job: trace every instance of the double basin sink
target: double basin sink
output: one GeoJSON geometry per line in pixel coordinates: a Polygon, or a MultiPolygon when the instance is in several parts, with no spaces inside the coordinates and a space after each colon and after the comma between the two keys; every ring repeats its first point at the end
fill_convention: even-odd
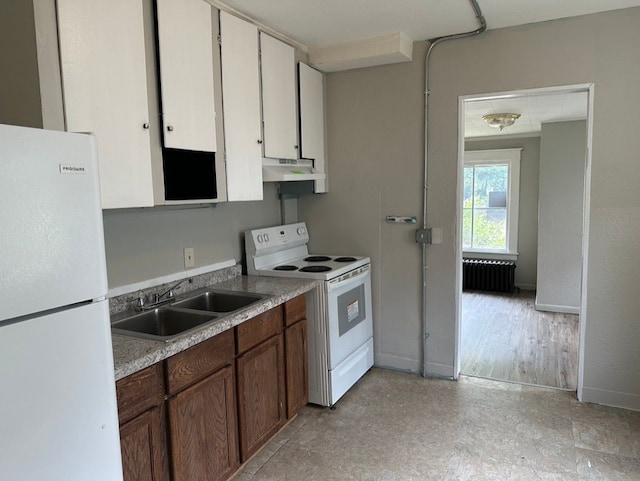
{"type": "Polygon", "coordinates": [[[112,332],[118,334],[165,342],[173,339],[183,334],[219,321],[226,317],[255,304],[271,296],[263,294],[208,289],[204,292],[146,311],[140,312],[115,321],[111,323],[112,332]]]}

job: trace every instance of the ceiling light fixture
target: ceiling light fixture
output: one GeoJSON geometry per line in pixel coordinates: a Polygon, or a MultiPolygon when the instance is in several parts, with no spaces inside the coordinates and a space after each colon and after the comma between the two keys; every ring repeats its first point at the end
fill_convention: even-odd
{"type": "Polygon", "coordinates": [[[491,127],[497,128],[501,131],[506,127],[513,125],[517,119],[521,117],[521,114],[511,113],[497,113],[493,114],[489,114],[482,117],[491,127]]]}

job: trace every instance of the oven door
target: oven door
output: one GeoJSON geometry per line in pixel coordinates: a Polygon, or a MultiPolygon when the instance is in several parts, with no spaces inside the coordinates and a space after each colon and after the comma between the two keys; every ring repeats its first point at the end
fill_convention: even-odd
{"type": "Polygon", "coordinates": [[[372,309],[371,298],[371,283],[370,266],[366,265],[327,282],[327,296],[329,351],[328,355],[329,369],[333,370],[343,361],[367,342],[373,335],[372,309]]]}

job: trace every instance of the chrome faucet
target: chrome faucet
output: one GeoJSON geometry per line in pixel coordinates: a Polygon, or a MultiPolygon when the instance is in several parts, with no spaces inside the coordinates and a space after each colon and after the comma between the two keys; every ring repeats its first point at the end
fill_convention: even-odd
{"type": "Polygon", "coordinates": [[[183,283],[188,279],[183,279],[172,286],[164,292],[160,294],[155,293],[154,298],[154,303],[156,304],[169,302],[175,298],[174,292],[173,291],[179,287],[183,283]]]}
{"type": "Polygon", "coordinates": [[[136,303],[135,309],[138,311],[142,311],[151,310],[159,306],[170,302],[175,299],[174,291],[182,284],[186,281],[192,282],[192,278],[185,278],[173,285],[168,289],[166,291],[159,294],[157,293],[153,295],[153,301],[149,303],[145,303],[144,296],[142,292],[139,293],[139,297],[137,298],[136,303]]]}

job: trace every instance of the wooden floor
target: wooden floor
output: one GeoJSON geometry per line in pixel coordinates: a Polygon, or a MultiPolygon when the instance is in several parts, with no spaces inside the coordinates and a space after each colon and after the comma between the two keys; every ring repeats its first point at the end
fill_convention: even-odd
{"type": "Polygon", "coordinates": [[[577,388],[578,315],[541,312],[534,310],[535,291],[507,294],[467,291],[463,293],[463,308],[461,338],[461,373],[471,376],[572,390],[577,388]]]}

